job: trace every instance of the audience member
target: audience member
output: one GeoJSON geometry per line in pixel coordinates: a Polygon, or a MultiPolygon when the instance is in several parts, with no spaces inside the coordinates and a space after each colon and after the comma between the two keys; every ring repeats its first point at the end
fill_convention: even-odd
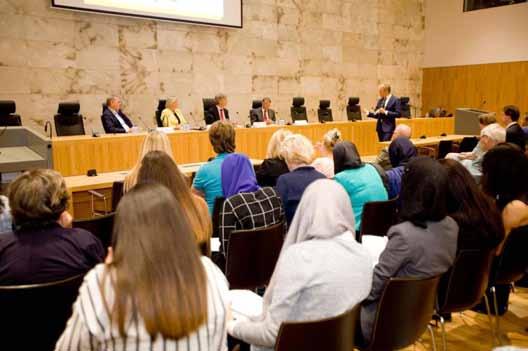
{"type": "Polygon", "coordinates": [[[298,205],[305,190],[313,181],[326,177],[311,166],[314,155],[314,149],[312,144],[307,138],[300,134],[294,134],[285,138],[281,146],[281,154],[285,161],[290,171],[280,176],[277,181],[276,189],[280,196],[285,210],[285,214],[288,225],[291,223],[298,205]]]}
{"type": "Polygon", "coordinates": [[[222,94],[217,94],[215,97],[215,105],[210,108],[205,115],[205,121],[207,125],[210,125],[217,121],[225,121],[229,120],[229,112],[226,108],[227,104],[227,99],[226,95],[222,94]]]}
{"type": "Polygon", "coordinates": [[[393,277],[418,278],[426,278],[446,272],[454,262],[457,246],[458,226],[454,220],[447,216],[447,204],[448,182],[447,171],[436,161],[428,157],[417,157],[409,162],[402,180],[401,205],[400,214],[401,223],[391,227],[388,233],[389,240],[374,269],[372,289],[368,297],[363,304],[361,312],[360,323],[363,337],[366,341],[370,340],[375,315],[382,292],[388,280],[393,277]]]}
{"type": "Polygon", "coordinates": [[[288,167],[281,154],[281,147],[282,143],[286,137],[292,134],[289,130],[282,128],[274,132],[268,144],[266,158],[256,172],[257,181],[260,186],[266,186],[275,187],[278,179],[281,175],[289,172],[288,167]]]}
{"type": "MultiPolygon", "coordinates": [[[[479,142],[471,152],[453,153],[448,153],[445,158],[454,160],[458,161],[467,160],[473,160],[482,159],[483,153],[479,142]]],[[[479,124],[481,132],[487,126],[496,123],[496,117],[495,113],[486,113],[479,116],[479,124]]]]}
{"type": "Polygon", "coordinates": [[[85,273],[104,259],[104,249],[100,241],[90,233],[81,229],[71,229],[72,217],[67,211],[69,196],[64,180],[57,172],[50,170],[34,170],[23,174],[11,183],[8,189],[9,202],[11,207],[14,231],[0,235],[0,280],[3,285],[18,285],[44,283],[61,280],[85,273]]]}
{"type": "Polygon", "coordinates": [[[336,144],[341,141],[341,132],[337,129],[334,128],[326,133],[323,138],[323,142],[318,142],[316,145],[316,149],[319,153],[320,157],[316,159],[312,162],[312,166],[318,171],[324,175],[328,178],[332,179],[334,176],[334,171],[333,150],[336,144]]]}
{"type": "MultiPolygon", "coordinates": [[[[391,169],[392,167],[389,156],[388,145],[381,150],[374,163],[378,165],[385,170],[391,169]]],[[[411,138],[412,132],[411,128],[405,124],[398,124],[391,138],[391,142],[401,137],[409,139],[411,138]]]]}
{"type": "Polygon", "coordinates": [[[179,127],[180,125],[184,125],[188,123],[179,107],[179,100],[175,98],[171,98],[166,101],[166,108],[162,111],[161,116],[161,120],[164,127],[179,127]]]}
{"type": "Polygon", "coordinates": [[[388,199],[387,193],[379,173],[373,165],[363,163],[355,145],[347,140],[336,145],[333,151],[335,170],[335,180],[342,185],[347,192],[354,212],[356,230],[360,229],[363,207],[365,203],[375,201],[383,201],[388,199]]]}
{"type": "Polygon", "coordinates": [[[9,201],[7,197],[2,195],[0,195],[0,233],[2,233],[7,232],[12,230],[12,220],[11,213],[9,205],[9,201]]]}
{"type": "Polygon", "coordinates": [[[307,321],[335,316],[352,308],[366,298],[371,286],[372,264],[369,252],[354,240],[354,215],[347,194],[340,185],[330,180],[324,179],[315,181],[306,189],[287,235],[277,264],[269,285],[264,296],[262,315],[251,321],[228,321],[228,332],[238,339],[257,346],[262,350],[273,350],[281,323],[288,321],[307,321]]]}
{"type": "Polygon", "coordinates": [[[220,216],[220,226],[221,252],[227,257],[228,243],[231,232],[235,230],[249,230],[268,227],[283,221],[284,217],[284,212],[281,201],[275,190],[271,187],[265,187],[261,188],[257,183],[255,173],[252,164],[247,156],[240,154],[231,154],[225,158],[221,168],[223,192],[226,198],[220,216]]]}
{"type": "Polygon", "coordinates": [[[270,108],[271,106],[271,100],[268,96],[262,99],[262,107],[251,110],[250,115],[250,120],[252,125],[256,122],[264,122],[269,125],[274,123],[276,119],[276,114],[274,110],[270,108]]]}
{"type": "Polygon", "coordinates": [[[210,214],[214,213],[213,212],[216,197],[225,197],[222,190],[221,173],[221,166],[226,156],[231,153],[235,152],[235,129],[229,122],[217,121],[209,128],[209,139],[214,151],[218,155],[207,163],[201,166],[197,172],[193,184],[193,191],[198,195],[204,197],[208,205],[210,214]]]}
{"type": "Polygon", "coordinates": [[[400,137],[391,142],[389,149],[389,157],[392,168],[386,172],[388,180],[388,195],[391,199],[396,197],[400,194],[401,188],[401,182],[405,167],[411,159],[417,156],[417,151],[413,143],[408,138],[400,137]]]}
{"type": "Polygon", "coordinates": [[[185,214],[194,235],[203,255],[210,256],[211,252],[210,247],[210,242],[212,231],[211,221],[207,205],[202,197],[192,194],[186,177],[181,172],[172,158],[163,151],[151,151],[144,157],[139,171],[137,184],[147,184],[152,183],[164,185],[170,190],[184,212],[180,213],[167,213],[167,215],[180,215],[185,214]]]}
{"type": "Polygon", "coordinates": [[[57,351],[76,349],[83,350],[95,350],[106,349],[106,345],[113,345],[112,348],[127,350],[200,350],[205,349],[226,350],[226,321],[228,307],[227,296],[228,288],[226,279],[214,264],[206,257],[201,258],[192,235],[192,229],[184,216],[167,215],[167,208],[173,209],[174,213],[181,213],[185,211],[166,188],[157,184],[137,186],[124,196],[117,209],[113,243],[113,254],[108,257],[105,264],[98,265],[88,273],[73,306],[73,313],[56,347],[57,351]]]}
{"type": "Polygon", "coordinates": [[[522,128],[524,132],[526,137],[528,138],[528,113],[527,113],[524,118],[523,122],[523,126],[522,128]]]}
{"type": "Polygon", "coordinates": [[[506,142],[514,144],[520,147],[522,151],[525,151],[526,143],[526,136],[522,128],[519,124],[518,121],[520,117],[520,112],[517,106],[509,105],[504,107],[503,112],[503,122],[506,126],[506,142]]]}
{"type": "Polygon", "coordinates": [[[106,104],[106,108],[104,108],[102,114],[101,119],[105,133],[109,134],[114,133],[129,133],[133,127],[131,120],[122,112],[121,107],[121,101],[119,97],[114,96],[107,99],[106,104]]]}

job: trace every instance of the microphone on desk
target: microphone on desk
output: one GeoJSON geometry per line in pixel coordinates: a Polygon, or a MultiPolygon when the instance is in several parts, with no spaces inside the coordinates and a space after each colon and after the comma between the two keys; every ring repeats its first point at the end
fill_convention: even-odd
{"type": "Polygon", "coordinates": [[[52,139],[52,126],[50,121],[49,120],[45,122],[45,126],[44,127],[45,133],[48,133],[48,126],[49,128],[49,139],[52,139]]]}
{"type": "Polygon", "coordinates": [[[143,120],[142,117],[138,116],[138,119],[141,123],[144,128],[147,132],[151,132],[153,129],[149,127],[148,126],[143,120]]]}
{"type": "Polygon", "coordinates": [[[483,99],[479,108],[482,109],[484,108],[487,102],[484,98],[484,101],[483,99]]]}

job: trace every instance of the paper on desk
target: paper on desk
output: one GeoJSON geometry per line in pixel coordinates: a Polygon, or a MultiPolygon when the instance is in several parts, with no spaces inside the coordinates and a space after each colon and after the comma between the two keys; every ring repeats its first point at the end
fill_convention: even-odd
{"type": "Polygon", "coordinates": [[[231,305],[234,319],[239,319],[236,317],[242,316],[242,319],[247,318],[255,318],[261,315],[263,307],[263,302],[262,297],[249,290],[229,290],[229,298],[231,301],[231,305]]]}
{"type": "Polygon", "coordinates": [[[363,235],[361,238],[362,244],[367,250],[372,257],[374,267],[379,262],[379,257],[384,250],[387,244],[388,240],[386,236],[363,235]]]}

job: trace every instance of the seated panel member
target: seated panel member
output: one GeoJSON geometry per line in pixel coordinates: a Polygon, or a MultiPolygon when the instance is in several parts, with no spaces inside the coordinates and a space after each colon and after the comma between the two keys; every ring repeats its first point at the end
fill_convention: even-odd
{"type": "Polygon", "coordinates": [[[217,94],[215,98],[216,105],[210,108],[205,117],[205,121],[207,125],[213,124],[215,122],[220,120],[221,121],[229,120],[229,112],[226,108],[227,104],[227,97],[223,94],[217,94]]]}
{"type": "Polygon", "coordinates": [[[275,111],[270,108],[271,104],[271,100],[269,97],[265,97],[262,101],[262,107],[260,108],[252,109],[250,117],[252,125],[256,122],[266,122],[266,124],[272,124],[276,121],[275,111]]]}
{"type": "Polygon", "coordinates": [[[106,104],[107,108],[103,112],[101,118],[103,126],[105,133],[109,134],[122,133],[129,133],[134,124],[131,121],[121,110],[121,100],[118,96],[114,96],[107,99],[106,104]]]}
{"type": "Polygon", "coordinates": [[[189,124],[188,123],[179,107],[179,100],[175,98],[169,98],[166,103],[166,108],[162,112],[160,118],[163,124],[163,127],[178,127],[181,125],[189,124]]]}
{"type": "Polygon", "coordinates": [[[379,141],[389,141],[396,127],[396,118],[401,116],[401,106],[399,98],[391,94],[391,86],[388,84],[383,84],[379,86],[379,94],[380,98],[377,103],[375,111],[365,111],[369,117],[378,119],[377,120],[376,130],[378,134],[379,141]]]}

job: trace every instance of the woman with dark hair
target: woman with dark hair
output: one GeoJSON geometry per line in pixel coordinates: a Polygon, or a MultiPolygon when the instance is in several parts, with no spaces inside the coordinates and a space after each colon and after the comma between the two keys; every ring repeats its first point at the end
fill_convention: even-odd
{"type": "Polygon", "coordinates": [[[335,180],[343,186],[349,195],[355,217],[355,226],[358,231],[360,227],[363,208],[365,203],[375,201],[383,201],[388,199],[387,192],[383,184],[382,179],[374,166],[362,162],[356,147],[352,142],[345,141],[335,145],[333,152],[335,173],[335,180]]]}
{"type": "Polygon", "coordinates": [[[198,350],[226,350],[226,323],[228,304],[226,298],[228,290],[226,279],[214,264],[207,258],[199,255],[191,228],[185,216],[167,215],[167,209],[181,214],[185,210],[166,187],[158,184],[143,184],[135,187],[122,198],[116,213],[113,236],[113,254],[108,257],[106,263],[97,266],[87,274],[76,301],[73,306],[73,313],[56,347],[56,351],[71,350],[73,344],[77,350],[105,350],[112,345],[112,349],[145,351],[166,349],[191,351],[198,350]]]}
{"type": "Polygon", "coordinates": [[[418,157],[408,162],[402,180],[400,223],[389,228],[387,246],[380,256],[379,261],[374,270],[372,289],[369,295],[363,304],[361,312],[361,329],[364,339],[368,341],[371,336],[374,319],[380,297],[387,281],[392,277],[425,278],[446,272],[451,266],[456,256],[458,225],[452,218],[448,217],[447,205],[448,181],[447,171],[436,161],[428,157],[418,157]]]}
{"type": "Polygon", "coordinates": [[[403,137],[399,137],[392,141],[388,149],[389,157],[392,168],[386,172],[388,180],[388,194],[391,199],[399,195],[401,190],[401,181],[405,166],[409,161],[417,155],[417,150],[411,141],[407,138],[403,137]]]}

